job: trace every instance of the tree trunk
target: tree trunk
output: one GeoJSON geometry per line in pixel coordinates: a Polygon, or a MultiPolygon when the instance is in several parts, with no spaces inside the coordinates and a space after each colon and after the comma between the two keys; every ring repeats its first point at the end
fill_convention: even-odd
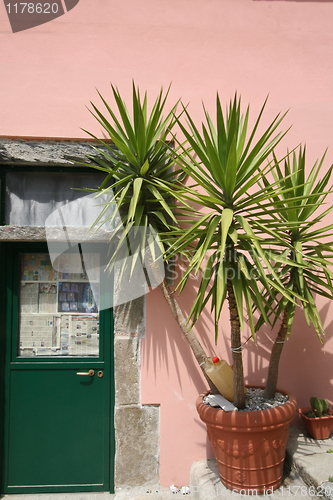
{"type": "Polygon", "coordinates": [[[231,343],[233,362],[234,400],[233,404],[239,409],[245,408],[244,379],[243,369],[242,354],[240,347],[241,345],[240,322],[233,287],[231,280],[228,280],[227,285],[229,307],[231,330],[231,343]]]}
{"type": "Polygon", "coordinates": [[[187,321],[165,278],[161,281],[162,276],[159,268],[158,263],[154,263],[150,258],[150,267],[158,284],[160,282],[159,286],[165,299],[168,304],[173,315],[188,343],[206,379],[212,394],[219,394],[218,390],[208,376],[205,371],[204,367],[207,356],[195,334],[192,329],[188,329],[187,321]]]}
{"type": "Polygon", "coordinates": [[[287,326],[288,316],[288,304],[284,311],[282,322],[274,344],[271,353],[268,374],[267,380],[266,387],[264,391],[264,398],[270,399],[274,397],[276,391],[278,376],[279,362],[285,340],[287,336],[287,332],[288,324],[287,326]]]}

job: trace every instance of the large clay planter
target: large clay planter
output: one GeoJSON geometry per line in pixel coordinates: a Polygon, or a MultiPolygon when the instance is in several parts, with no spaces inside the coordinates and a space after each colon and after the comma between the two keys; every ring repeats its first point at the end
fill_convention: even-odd
{"type": "Polygon", "coordinates": [[[329,415],[320,417],[313,418],[307,417],[304,413],[312,408],[304,408],[297,410],[301,415],[303,421],[308,432],[311,437],[318,440],[323,439],[327,439],[330,437],[333,427],[333,414],[332,410],[329,410],[329,415]]]}
{"type": "Polygon", "coordinates": [[[287,391],[278,391],[289,396],[289,400],[284,404],[277,407],[260,411],[236,411],[226,412],[221,409],[213,408],[203,403],[202,399],[208,392],[199,396],[196,403],[198,412],[201,419],[206,425],[209,438],[212,443],[222,482],[228,488],[243,493],[247,490],[254,490],[258,493],[263,493],[274,490],[279,487],[282,481],[284,459],[289,432],[289,425],[295,414],[297,405],[295,397],[287,391]]]}

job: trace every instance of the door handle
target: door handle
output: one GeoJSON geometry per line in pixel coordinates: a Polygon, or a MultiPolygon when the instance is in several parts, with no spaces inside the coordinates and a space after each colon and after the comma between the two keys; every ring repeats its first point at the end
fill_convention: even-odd
{"type": "Polygon", "coordinates": [[[88,376],[93,377],[95,373],[93,369],[91,369],[87,372],[78,372],[75,374],[83,376],[88,376]]]}

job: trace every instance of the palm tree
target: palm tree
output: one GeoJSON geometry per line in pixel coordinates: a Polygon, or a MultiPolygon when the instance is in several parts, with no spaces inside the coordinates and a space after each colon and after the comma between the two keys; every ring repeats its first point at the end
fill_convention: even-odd
{"type": "Polygon", "coordinates": [[[254,144],[254,136],[257,131],[266,103],[265,101],[248,139],[246,140],[249,115],[249,107],[244,117],[240,111],[240,99],[235,96],[224,114],[217,94],[215,128],[209,114],[205,111],[207,125],[203,124],[201,135],[185,108],[188,127],[176,120],[192,151],[179,144],[181,151],[176,159],[183,170],[196,184],[197,191],[192,197],[209,211],[191,227],[181,231],[177,229],[173,234],[175,240],[170,249],[171,254],[183,251],[191,245],[192,249],[187,270],[180,284],[181,291],[192,273],[201,273],[200,285],[190,316],[195,323],[210,299],[215,316],[215,334],[217,338],[219,320],[224,302],[228,299],[231,328],[231,344],[234,372],[234,403],[239,409],[245,406],[241,335],[241,330],[244,326],[243,309],[245,305],[252,334],[255,335],[255,324],[253,314],[253,306],[260,311],[264,320],[268,321],[266,302],[262,289],[266,290],[269,298],[271,290],[282,295],[287,302],[295,303],[294,297],[283,285],[272,263],[273,254],[269,255],[265,252],[263,242],[272,235],[278,240],[280,236],[272,226],[266,227],[276,208],[271,198],[271,191],[265,186],[259,187],[257,182],[265,177],[270,167],[264,166],[268,157],[286,133],[276,132],[284,116],[278,115],[254,144]]]}
{"type": "MultiPolygon", "coordinates": [[[[300,146],[298,157],[295,152],[284,160],[284,174],[275,156],[273,160],[274,167],[272,171],[278,190],[272,189],[272,202],[276,207],[276,211],[272,218],[271,226],[274,230],[279,231],[279,241],[272,238],[266,242],[272,247],[278,244],[284,255],[289,254],[289,258],[293,261],[293,265],[284,260],[280,262],[279,274],[285,288],[298,295],[301,299],[303,312],[308,324],[313,326],[320,340],[325,333],[323,325],[315,301],[315,294],[332,300],[333,290],[331,279],[333,275],[330,269],[332,254],[332,242],[327,240],[332,234],[333,224],[324,227],[321,222],[333,209],[332,204],[323,210],[325,200],[332,191],[332,185],[326,190],[331,177],[333,166],[332,164],[322,179],[318,180],[325,155],[314,164],[307,178],[305,167],[305,149],[300,146]],[[287,226],[290,229],[282,234],[281,230],[287,226]],[[282,205],[284,210],[279,210],[282,205]]],[[[275,314],[273,326],[282,315],[282,322],[271,352],[268,375],[264,397],[269,398],[273,397],[276,391],[279,362],[284,344],[291,331],[295,313],[295,303],[288,302],[284,297],[278,297],[272,310],[274,295],[269,300],[270,312],[275,314]]],[[[265,178],[264,183],[269,187],[265,178]]]]}
{"type": "Polygon", "coordinates": [[[177,102],[164,119],[162,115],[169,91],[163,97],[163,89],[159,93],[149,114],[148,112],[147,94],[141,99],[139,89],[133,84],[133,100],[132,119],[118,90],[112,86],[113,95],[116,106],[115,113],[99,93],[110,118],[106,118],[100,110],[92,103],[92,114],[97,119],[112,143],[99,139],[92,133],[85,131],[103,147],[94,147],[97,154],[89,157],[94,163],[94,168],[106,173],[105,180],[95,194],[109,194],[109,200],[102,208],[98,219],[94,224],[95,229],[106,224],[113,228],[110,243],[113,247],[112,256],[109,263],[109,270],[113,268],[126,243],[131,231],[140,229],[139,248],[135,253],[135,258],[145,259],[144,253],[148,241],[150,263],[149,268],[155,273],[157,282],[182,332],[186,338],[212,390],[217,390],[205,373],[204,366],[207,357],[193,330],[188,328],[187,321],[168,284],[161,274],[160,264],[155,257],[156,249],[148,235],[157,234],[161,251],[165,256],[170,245],[167,235],[178,224],[176,216],[181,211],[193,211],[186,202],[184,196],[185,188],[182,183],[184,176],[182,171],[175,169],[175,157],[171,153],[172,145],[167,141],[176,122],[175,115],[177,102]],[[109,211],[115,205],[118,210],[109,211]],[[108,184],[113,180],[112,187],[108,184]]]}
{"type": "MultiPolygon", "coordinates": [[[[322,162],[311,171],[309,182],[305,182],[304,162],[291,169],[288,158],[285,162],[285,177],[281,173],[274,149],[287,132],[277,132],[284,116],[278,115],[255,141],[265,107],[265,102],[247,140],[249,107],[243,117],[240,111],[240,99],[235,95],[224,116],[218,94],[216,105],[216,129],[207,111],[201,135],[185,107],[181,114],[187,118],[187,127],[176,114],[177,103],[166,116],[162,116],[168,94],[161,90],[149,114],[147,108],[147,93],[142,100],[133,82],[133,100],[132,119],[118,90],[112,86],[116,109],[112,110],[105,100],[100,96],[110,118],[106,118],[94,104],[92,112],[112,142],[102,140],[90,134],[102,147],[95,148],[98,155],[91,156],[96,168],[104,172],[107,177],[95,194],[110,194],[95,224],[97,228],[108,222],[113,228],[111,239],[113,250],[109,265],[111,270],[131,232],[140,229],[139,250],[135,257],[144,260],[148,241],[150,268],[157,277],[161,291],[190,346],[211,388],[216,389],[205,373],[206,354],[189,324],[190,318],[194,324],[209,302],[215,318],[215,336],[218,336],[218,323],[224,302],[228,300],[231,326],[231,346],[234,368],[234,404],[239,408],[244,408],[244,383],[241,344],[241,330],[244,326],[244,305],[253,337],[257,331],[253,312],[256,308],[262,314],[258,323],[276,321],[283,314],[282,326],[272,353],[268,387],[274,385],[282,342],[290,330],[297,299],[302,303],[307,318],[321,331],[322,327],[312,294],[320,290],[327,297],[331,289],[328,267],[329,247],[323,243],[318,246],[308,243],[322,238],[325,232],[311,231],[313,223],[309,219],[326,197],[324,191],[333,168],[321,182],[315,183],[322,162]],[[166,280],[162,278],[154,246],[148,234],[156,234],[166,263],[178,253],[188,260],[188,269],[179,284],[181,292],[193,271],[200,277],[199,290],[188,319],[184,316],[166,280]],[[175,123],[186,138],[186,144],[179,143],[173,132],[175,123]],[[204,207],[204,213],[196,212],[192,201],[204,207]],[[172,135],[177,146],[173,151],[167,139],[172,135]],[[118,209],[110,216],[109,208],[115,203],[118,209]],[[184,176],[188,176],[194,184],[184,183],[184,176]],[[314,277],[314,272],[319,269],[321,275],[314,277]],[[266,161],[273,154],[273,162],[266,161]],[[188,223],[184,229],[180,222],[188,223]],[[297,226],[298,217],[303,222],[297,226]]],[[[321,222],[325,213],[313,221],[321,222]]]]}

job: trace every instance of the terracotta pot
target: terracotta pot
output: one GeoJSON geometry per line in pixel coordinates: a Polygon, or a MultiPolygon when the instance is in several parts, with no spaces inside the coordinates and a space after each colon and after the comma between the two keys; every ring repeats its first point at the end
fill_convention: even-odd
{"type": "Polygon", "coordinates": [[[323,439],[327,439],[330,437],[333,427],[333,414],[332,410],[329,410],[329,415],[325,416],[312,418],[307,417],[304,413],[312,408],[309,407],[307,408],[302,408],[298,410],[300,414],[305,425],[307,431],[311,437],[318,440],[323,439]]]}
{"type": "Polygon", "coordinates": [[[208,392],[199,396],[196,403],[198,412],[201,419],[206,425],[209,438],[212,443],[222,482],[228,488],[242,493],[246,490],[254,490],[258,493],[264,493],[268,490],[274,490],[280,486],[282,479],[286,447],[289,434],[289,424],[295,415],[297,404],[294,396],[288,392],[279,390],[277,391],[289,396],[289,400],[284,404],[277,407],[260,411],[236,411],[226,412],[221,409],[213,408],[203,403],[202,399],[208,392]]]}

